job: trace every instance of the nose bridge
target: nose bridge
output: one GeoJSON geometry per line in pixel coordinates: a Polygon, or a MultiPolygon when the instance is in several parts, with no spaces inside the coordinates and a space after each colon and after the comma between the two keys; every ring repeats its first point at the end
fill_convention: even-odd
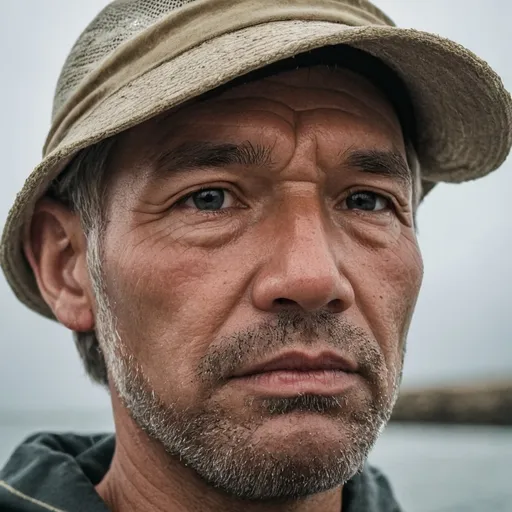
{"type": "Polygon", "coordinates": [[[312,276],[337,271],[335,259],[326,231],[320,205],[306,199],[302,208],[288,207],[283,216],[282,233],[276,233],[277,239],[277,248],[275,257],[283,260],[284,265],[291,271],[295,269],[300,270],[300,275],[305,278],[311,273],[312,276]]]}
{"type": "Polygon", "coordinates": [[[272,309],[291,305],[307,310],[315,310],[328,307],[337,311],[349,307],[353,299],[353,292],[350,284],[339,268],[339,257],[326,229],[321,203],[316,199],[309,197],[296,200],[282,206],[275,223],[273,251],[269,256],[254,289],[255,302],[263,309],[272,309]]]}

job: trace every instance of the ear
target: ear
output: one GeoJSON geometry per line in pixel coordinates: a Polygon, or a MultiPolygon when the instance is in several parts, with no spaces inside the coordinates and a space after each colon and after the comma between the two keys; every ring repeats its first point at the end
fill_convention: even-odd
{"type": "Polygon", "coordinates": [[[44,197],[37,203],[29,231],[24,242],[24,251],[33,271],[42,296],[60,322],[70,329],[77,332],[85,332],[94,330],[94,299],[86,259],[86,239],[78,215],[62,204],[44,197]]]}

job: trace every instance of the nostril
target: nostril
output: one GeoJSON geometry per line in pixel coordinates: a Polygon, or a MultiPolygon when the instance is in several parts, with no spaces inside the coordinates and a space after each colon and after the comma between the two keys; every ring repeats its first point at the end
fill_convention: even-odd
{"type": "Polygon", "coordinates": [[[332,311],[333,312],[342,312],[344,309],[343,302],[339,299],[334,299],[329,302],[327,306],[328,310],[332,311]]]}
{"type": "MultiPolygon", "coordinates": [[[[305,309],[315,309],[310,303],[309,307],[304,303],[299,302],[288,298],[280,297],[281,298],[274,299],[273,303],[275,308],[282,309],[294,309],[298,308],[305,309]]],[[[342,300],[338,299],[334,299],[325,304],[325,303],[315,305],[319,309],[324,309],[332,313],[337,313],[342,312],[344,308],[342,300]]]]}
{"type": "Polygon", "coordinates": [[[285,298],[278,298],[274,300],[274,302],[275,304],[281,306],[296,306],[299,304],[293,300],[285,298]]]}

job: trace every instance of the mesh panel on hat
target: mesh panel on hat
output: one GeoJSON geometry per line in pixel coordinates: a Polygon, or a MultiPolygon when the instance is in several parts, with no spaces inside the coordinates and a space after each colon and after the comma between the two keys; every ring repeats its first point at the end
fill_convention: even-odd
{"type": "Polygon", "coordinates": [[[57,84],[52,113],[54,117],[82,80],[120,45],[144,30],[171,11],[195,0],[116,0],[110,4],[92,21],[81,35],[73,47],[65,63],[57,84]]]}

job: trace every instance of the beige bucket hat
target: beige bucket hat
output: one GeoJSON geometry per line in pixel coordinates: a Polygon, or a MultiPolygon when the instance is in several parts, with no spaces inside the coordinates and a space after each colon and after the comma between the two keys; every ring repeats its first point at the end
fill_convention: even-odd
{"type": "Polygon", "coordinates": [[[510,97],[496,73],[484,62],[456,43],[428,33],[395,27],[390,19],[367,0],[117,0],[106,7],[80,36],[65,64],[56,91],[52,124],[44,149],[44,159],[29,176],[17,197],[6,222],[1,245],[1,264],[8,281],[18,298],[33,310],[52,318],[52,313],[40,295],[34,276],[23,254],[22,245],[36,202],[79,150],[129,128],[243,75],[272,63],[321,47],[342,44],[360,49],[380,59],[402,79],[410,94],[417,124],[417,149],[424,183],[460,182],[481,177],[499,167],[509,152],[512,141],[512,106],[510,97]]]}

